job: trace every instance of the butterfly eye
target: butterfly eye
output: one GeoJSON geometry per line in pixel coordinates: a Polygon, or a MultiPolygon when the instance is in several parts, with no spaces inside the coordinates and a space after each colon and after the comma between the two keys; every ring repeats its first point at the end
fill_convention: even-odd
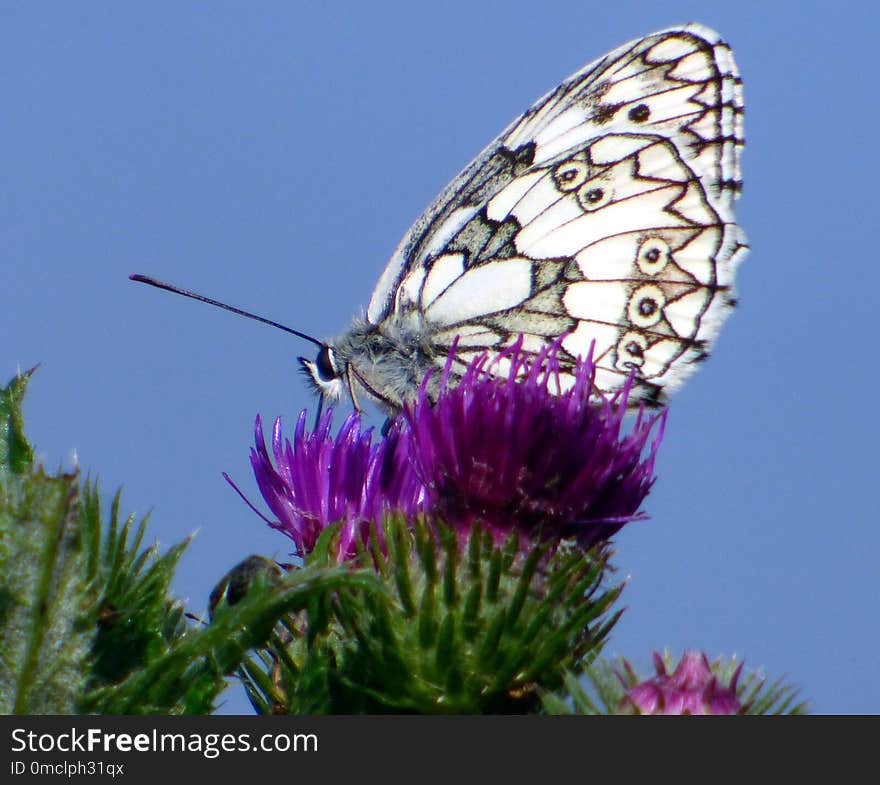
{"type": "Polygon", "coordinates": [[[323,346],[318,353],[315,363],[315,367],[320,378],[325,381],[331,381],[340,377],[336,366],[335,357],[332,349],[328,346],[323,346]]]}
{"type": "Polygon", "coordinates": [[[559,190],[565,192],[570,192],[578,189],[586,180],[588,176],[588,166],[585,161],[571,160],[559,165],[553,172],[553,178],[556,185],[559,190]]]}
{"type": "Polygon", "coordinates": [[[639,248],[636,261],[640,270],[647,275],[656,275],[662,271],[670,259],[670,249],[668,244],[662,238],[648,238],[642,242],[639,248]]]}
{"type": "Polygon", "coordinates": [[[608,204],[612,200],[613,192],[610,186],[601,182],[592,181],[584,184],[578,192],[577,197],[582,209],[588,212],[596,210],[608,204]]]}

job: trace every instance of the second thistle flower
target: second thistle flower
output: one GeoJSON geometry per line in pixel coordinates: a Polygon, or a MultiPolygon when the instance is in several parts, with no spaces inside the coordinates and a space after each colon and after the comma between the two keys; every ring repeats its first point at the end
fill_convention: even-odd
{"type": "Polygon", "coordinates": [[[409,517],[420,508],[424,490],[410,469],[406,442],[397,426],[377,443],[372,443],[372,429],[362,430],[359,414],[353,413],[346,418],[335,437],[331,434],[332,412],[328,410],[310,434],[306,429],[306,411],[301,412],[291,441],[283,438],[280,418],[275,421],[271,442],[272,456],[266,447],[260,416],[255,419],[255,447],[251,451],[251,464],[262,496],[277,519],[268,523],[295,541],[297,555],[304,556],[311,552],[323,530],[334,523],[341,523],[336,556],[341,560],[353,557],[357,551],[359,540],[366,543],[369,525],[380,523],[385,513],[397,510],[409,517]]]}
{"type": "Polygon", "coordinates": [[[594,392],[595,365],[589,360],[580,361],[572,371],[574,382],[561,393],[558,345],[552,345],[533,355],[522,350],[519,342],[491,360],[485,356],[473,360],[456,388],[443,387],[435,404],[428,397],[424,388],[416,404],[404,412],[410,430],[411,458],[417,474],[426,487],[428,509],[448,523],[467,530],[475,521],[489,527],[498,540],[515,530],[528,541],[574,537],[582,547],[589,547],[610,537],[635,517],[654,480],[654,459],[662,437],[664,414],[646,416],[641,410],[629,433],[623,433],[629,387],[612,402],[594,392]],[[509,371],[501,378],[491,372],[493,363],[504,362],[509,371]]]}

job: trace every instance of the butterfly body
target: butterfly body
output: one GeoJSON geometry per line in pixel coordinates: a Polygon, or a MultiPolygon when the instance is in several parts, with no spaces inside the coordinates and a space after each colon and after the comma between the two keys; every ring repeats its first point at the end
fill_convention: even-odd
{"type": "Polygon", "coordinates": [[[599,390],[613,394],[635,373],[632,402],[661,403],[707,355],[709,346],[733,303],[733,272],[748,248],[733,215],[733,202],[740,189],[739,155],[743,144],[741,84],[729,49],[711,29],[693,25],[664,31],[627,43],[568,78],[504,130],[438,197],[404,237],[382,275],[363,318],[356,320],[345,334],[323,346],[316,361],[300,360],[322,398],[365,395],[390,413],[414,398],[427,371],[441,370],[453,345],[456,353],[449,373],[453,383],[476,354],[501,350],[520,337],[528,352],[561,338],[562,385],[569,381],[576,358],[593,352],[599,390]]]}
{"type": "MultiPolygon", "coordinates": [[[[413,400],[428,371],[437,368],[436,359],[441,348],[431,341],[432,326],[417,314],[409,314],[398,318],[385,320],[380,324],[373,324],[364,319],[356,319],[347,332],[328,345],[339,372],[324,375],[339,387],[328,393],[319,382],[319,392],[332,401],[347,393],[357,402],[357,391],[362,391],[382,409],[390,415],[400,410],[405,402],[413,400]]],[[[432,392],[437,390],[439,378],[433,378],[429,381],[432,392]]],[[[310,362],[300,359],[307,368],[310,362]]]]}

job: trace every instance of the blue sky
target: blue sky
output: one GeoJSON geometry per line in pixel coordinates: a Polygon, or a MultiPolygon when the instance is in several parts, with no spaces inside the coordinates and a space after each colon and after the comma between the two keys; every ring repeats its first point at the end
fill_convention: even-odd
{"type": "MultiPolygon", "coordinates": [[[[880,18],[868,4],[768,3],[522,2],[502,3],[227,3],[5,3],[0,38],[0,94],[3,100],[0,213],[6,307],[0,313],[0,375],[40,363],[26,402],[28,433],[49,468],[78,461],[110,494],[121,484],[124,510],[151,515],[151,534],[165,547],[199,530],[182,562],[175,589],[197,613],[221,574],[251,552],[284,558],[290,544],[252,514],[220,477],[227,470],[253,501],[259,498],[247,461],[254,415],[293,417],[314,404],[296,370],[295,357],[310,348],[287,335],[127,281],[130,272],[147,272],[326,338],[336,334],[364,307],[389,255],[408,226],[441,188],[510,120],[569,73],[625,41],[676,23],[699,21],[720,31],[733,47],[746,86],[745,189],[736,211],[753,248],[738,274],[739,307],[722,331],[713,356],[673,399],[655,487],[645,506],[652,519],[631,526],[617,538],[617,563],[627,609],[607,649],[647,666],[653,648],[736,654],[773,677],[787,676],[820,713],[877,713],[880,702],[878,606],[880,602],[875,390],[877,386],[877,144],[876,43],[880,18]]],[[[250,711],[238,688],[227,693],[224,712],[250,711]]]]}

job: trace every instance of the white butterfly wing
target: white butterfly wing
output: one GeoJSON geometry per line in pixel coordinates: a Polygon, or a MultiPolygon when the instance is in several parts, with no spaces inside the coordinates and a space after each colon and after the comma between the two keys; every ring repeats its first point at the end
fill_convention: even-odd
{"type": "Polygon", "coordinates": [[[733,301],[732,287],[735,268],[746,252],[745,237],[733,218],[733,202],[740,189],[739,155],[743,144],[741,84],[730,50],[712,30],[694,25],[659,32],[624,45],[570,77],[506,129],[442,193],[407,233],[387,266],[371,299],[366,320],[376,326],[417,323],[435,348],[441,365],[454,339],[458,339],[457,372],[479,351],[504,347],[523,333],[526,347],[533,350],[564,333],[562,360],[567,366],[594,347],[598,387],[613,393],[635,368],[637,377],[632,400],[655,401],[679,384],[703,357],[733,301]]]}

